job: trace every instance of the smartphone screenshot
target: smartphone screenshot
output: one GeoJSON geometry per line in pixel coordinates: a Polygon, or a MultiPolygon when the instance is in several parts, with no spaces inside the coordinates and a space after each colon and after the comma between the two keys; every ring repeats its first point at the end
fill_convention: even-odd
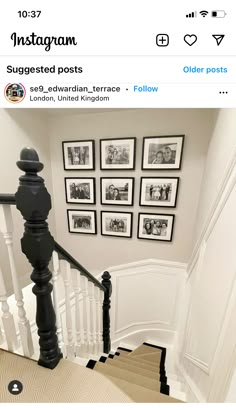
{"type": "Polygon", "coordinates": [[[187,406],[197,403],[202,407],[210,403],[236,403],[236,129],[236,5],[229,1],[145,1],[71,0],[59,2],[21,0],[6,2],[0,6],[0,407],[13,409],[15,404],[41,407],[46,403],[89,408],[102,405],[128,408],[135,403],[143,407],[172,405],[187,406]]]}

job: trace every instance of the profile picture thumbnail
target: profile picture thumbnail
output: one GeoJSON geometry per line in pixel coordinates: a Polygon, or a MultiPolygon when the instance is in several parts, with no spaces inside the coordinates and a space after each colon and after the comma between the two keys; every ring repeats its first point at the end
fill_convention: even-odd
{"type": "Polygon", "coordinates": [[[5,97],[9,102],[14,103],[18,103],[22,101],[25,97],[26,93],[26,90],[22,83],[18,83],[20,84],[15,83],[11,84],[9,82],[5,88],[4,93],[5,97]]]}

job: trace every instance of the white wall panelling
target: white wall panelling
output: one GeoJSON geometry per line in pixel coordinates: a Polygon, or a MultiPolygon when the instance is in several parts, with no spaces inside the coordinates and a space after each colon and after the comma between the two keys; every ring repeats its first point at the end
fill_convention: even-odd
{"type": "Polygon", "coordinates": [[[170,263],[163,261],[147,260],[107,269],[112,277],[112,281],[113,291],[111,301],[111,337],[114,344],[119,341],[123,340],[132,344],[145,334],[146,336],[166,344],[172,344],[177,329],[176,327],[178,320],[180,302],[179,299],[181,288],[185,279],[185,270],[186,266],[184,264],[170,263]]]}
{"type": "MultiPolygon", "coordinates": [[[[188,267],[188,282],[190,286],[191,299],[188,307],[187,322],[182,351],[181,367],[187,384],[190,380],[191,387],[199,401],[215,402],[224,401],[236,363],[236,333],[231,329],[235,329],[236,305],[236,255],[235,251],[236,235],[236,157],[235,140],[232,139],[231,154],[224,166],[224,172],[215,188],[215,198],[208,208],[208,215],[199,234],[199,238],[188,267]]],[[[222,164],[215,163],[215,159],[212,155],[212,165],[214,169],[222,164]]],[[[217,142],[223,146],[229,143],[223,139],[217,142]]],[[[216,145],[212,149],[219,151],[220,147],[216,145]]],[[[213,178],[213,170],[208,170],[213,178]]],[[[236,130],[236,123],[233,129],[236,130]]],[[[191,393],[188,399],[192,398],[191,393]]],[[[218,134],[218,129],[214,132],[218,134]]]]}

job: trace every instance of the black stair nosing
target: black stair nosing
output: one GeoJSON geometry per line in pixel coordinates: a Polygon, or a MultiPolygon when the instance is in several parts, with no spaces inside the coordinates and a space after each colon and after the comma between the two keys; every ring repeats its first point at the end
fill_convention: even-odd
{"type": "Polygon", "coordinates": [[[94,369],[95,365],[96,365],[97,361],[90,359],[87,364],[86,367],[86,368],[93,369],[94,369]]]}
{"type": "Polygon", "coordinates": [[[117,356],[120,356],[120,353],[119,352],[115,352],[116,357],[117,356]]]}
{"type": "Polygon", "coordinates": [[[166,352],[166,348],[161,346],[156,345],[145,342],[142,344],[148,346],[162,350],[165,350],[166,352]]]}
{"type": "Polygon", "coordinates": [[[117,350],[120,349],[118,350],[122,350],[128,352],[132,352],[132,350],[126,348],[120,347],[118,347],[117,350]]]}
{"type": "Polygon", "coordinates": [[[106,356],[102,356],[99,358],[99,362],[105,363],[107,359],[107,357],[106,356]]]}
{"type": "Polygon", "coordinates": [[[110,354],[109,353],[108,358],[113,359],[114,358],[114,354],[110,354]]]}
{"type": "Polygon", "coordinates": [[[164,394],[169,396],[170,389],[168,384],[162,383],[160,385],[160,393],[164,394]]]}
{"type": "Polygon", "coordinates": [[[162,383],[167,384],[168,383],[167,378],[168,377],[162,374],[160,374],[159,382],[160,381],[162,383]]]}

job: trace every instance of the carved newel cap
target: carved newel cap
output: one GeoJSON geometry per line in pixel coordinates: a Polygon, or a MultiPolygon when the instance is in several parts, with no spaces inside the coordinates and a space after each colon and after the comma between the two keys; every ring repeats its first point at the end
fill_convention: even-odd
{"type": "Polygon", "coordinates": [[[39,157],[38,154],[35,149],[34,149],[30,147],[26,147],[24,148],[23,148],[20,154],[20,159],[17,163],[18,168],[27,173],[36,173],[41,171],[44,167],[44,165],[39,161],[39,157]]]}
{"type": "Polygon", "coordinates": [[[106,281],[109,281],[111,277],[110,273],[107,271],[105,271],[102,276],[102,279],[106,281]]]}
{"type": "Polygon", "coordinates": [[[111,277],[110,273],[107,271],[105,271],[102,276],[102,285],[105,287],[108,297],[110,297],[112,292],[112,285],[111,280],[110,282],[111,277]]]}

